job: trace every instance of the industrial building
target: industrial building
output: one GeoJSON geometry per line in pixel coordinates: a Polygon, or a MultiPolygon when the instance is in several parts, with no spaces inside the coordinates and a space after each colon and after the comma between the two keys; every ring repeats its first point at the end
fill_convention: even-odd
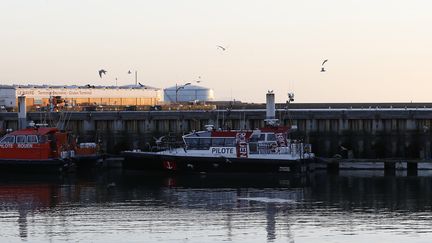
{"type": "Polygon", "coordinates": [[[161,89],[148,86],[137,85],[115,86],[94,86],[90,85],[80,86],[73,85],[69,86],[30,85],[2,85],[0,88],[0,106],[7,108],[13,108],[17,106],[17,100],[19,96],[26,96],[26,107],[46,107],[53,103],[62,104],[62,106],[71,106],[69,107],[82,106],[98,105],[105,106],[153,106],[158,104],[161,100],[162,94],[161,89]]]}
{"type": "Polygon", "coordinates": [[[214,93],[212,89],[196,85],[194,85],[187,83],[183,85],[178,85],[164,89],[164,101],[172,103],[182,102],[213,101],[214,99],[214,93]]]}

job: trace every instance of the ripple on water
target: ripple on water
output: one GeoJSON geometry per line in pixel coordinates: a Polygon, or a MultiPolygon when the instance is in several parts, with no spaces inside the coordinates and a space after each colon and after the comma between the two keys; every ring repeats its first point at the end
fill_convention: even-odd
{"type": "MultiPolygon", "coordinates": [[[[199,178],[195,184],[190,183],[185,186],[169,186],[146,181],[130,182],[129,178],[119,177],[105,181],[115,181],[115,187],[108,189],[105,184],[96,181],[81,187],[79,183],[18,185],[14,186],[7,185],[0,198],[0,235],[5,242],[87,241],[96,242],[134,242],[219,242],[351,242],[403,242],[429,239],[432,235],[432,214],[430,210],[432,203],[432,182],[426,178],[363,177],[318,177],[299,182],[283,180],[285,184],[272,187],[268,185],[260,185],[256,178],[251,178],[246,187],[231,187],[227,185],[222,187],[204,186],[207,178],[199,178]]],[[[155,181],[166,181],[159,178],[155,181]]]]}

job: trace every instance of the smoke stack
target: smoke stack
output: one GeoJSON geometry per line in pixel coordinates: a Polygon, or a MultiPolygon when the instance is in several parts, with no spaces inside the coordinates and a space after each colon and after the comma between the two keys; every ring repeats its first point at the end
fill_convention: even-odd
{"type": "Polygon", "coordinates": [[[26,107],[26,97],[24,96],[19,96],[18,99],[18,127],[19,129],[23,129],[27,127],[26,107]]]}
{"type": "Polygon", "coordinates": [[[274,91],[268,91],[268,92],[266,95],[266,119],[275,119],[275,96],[273,92],[274,91]]]}
{"type": "Polygon", "coordinates": [[[268,91],[268,93],[266,95],[266,117],[265,121],[267,124],[272,126],[277,125],[278,119],[275,119],[276,115],[275,102],[275,96],[273,92],[274,91],[268,91]]]}

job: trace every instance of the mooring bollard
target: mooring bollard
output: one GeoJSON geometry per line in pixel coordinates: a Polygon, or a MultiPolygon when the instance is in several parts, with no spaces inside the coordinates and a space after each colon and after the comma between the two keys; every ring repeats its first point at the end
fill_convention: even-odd
{"type": "Polygon", "coordinates": [[[385,161],[384,164],[384,174],[387,175],[395,175],[396,167],[394,162],[385,161]]]}
{"type": "Polygon", "coordinates": [[[339,162],[337,161],[329,161],[327,164],[327,172],[333,174],[338,174],[339,172],[339,162]]]}
{"type": "Polygon", "coordinates": [[[412,176],[416,176],[418,172],[418,163],[414,162],[408,162],[407,165],[407,175],[412,176]]]}

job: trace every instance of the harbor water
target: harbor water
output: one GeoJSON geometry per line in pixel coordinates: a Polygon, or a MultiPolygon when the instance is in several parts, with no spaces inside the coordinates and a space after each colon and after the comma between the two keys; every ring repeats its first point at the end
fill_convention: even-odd
{"type": "Polygon", "coordinates": [[[117,170],[110,170],[83,174],[49,175],[9,174],[0,176],[0,242],[298,242],[429,242],[432,236],[432,175],[422,174],[415,176],[397,175],[387,176],[380,172],[354,172],[344,171],[336,175],[319,172],[299,177],[267,175],[189,175],[179,176],[162,174],[134,173],[117,170]]]}

